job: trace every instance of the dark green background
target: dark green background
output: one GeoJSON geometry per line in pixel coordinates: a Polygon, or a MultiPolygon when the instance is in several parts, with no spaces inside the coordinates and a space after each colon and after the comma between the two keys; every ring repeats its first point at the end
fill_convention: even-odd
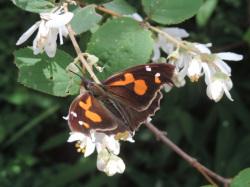
{"type": "MultiPolygon", "coordinates": [[[[70,101],[74,98],[56,98],[28,89],[17,83],[17,69],[13,62],[13,52],[16,48],[15,44],[19,36],[38,19],[37,15],[25,12],[17,8],[9,1],[0,1],[0,86],[1,90],[0,95],[0,187],[23,187],[30,186],[34,187],[47,186],[57,187],[100,186],[123,187],[127,186],[156,187],[166,186],[171,187],[196,187],[206,183],[205,179],[196,171],[174,153],[156,140],[154,136],[143,126],[135,137],[136,143],[122,143],[120,156],[124,159],[127,167],[124,174],[108,177],[96,170],[96,154],[86,159],[79,159],[80,155],[74,150],[74,146],[67,143],[68,131],[67,123],[62,118],[67,112],[70,101]]],[[[250,37],[246,33],[250,25],[250,3],[246,0],[221,0],[215,12],[205,27],[201,28],[197,27],[194,18],[178,26],[186,28],[191,34],[190,41],[197,41],[205,43],[210,41],[214,44],[213,51],[232,51],[244,54],[244,62],[230,62],[233,71],[232,76],[234,87],[231,92],[235,101],[231,102],[225,97],[218,103],[209,100],[205,93],[205,85],[203,79],[197,84],[188,83],[184,88],[176,89],[166,95],[162,103],[161,110],[154,118],[154,122],[159,128],[168,132],[168,136],[186,151],[213,170],[225,176],[231,177],[235,175],[241,170],[250,166],[250,115],[249,111],[250,101],[250,83],[249,47],[250,37]]]]}

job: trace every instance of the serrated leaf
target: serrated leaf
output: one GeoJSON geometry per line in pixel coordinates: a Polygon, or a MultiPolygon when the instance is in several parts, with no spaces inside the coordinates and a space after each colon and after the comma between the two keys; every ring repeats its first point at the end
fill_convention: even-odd
{"type": "Polygon", "coordinates": [[[74,83],[74,80],[66,70],[68,64],[73,61],[73,58],[68,54],[61,50],[57,50],[57,55],[53,58],[49,58],[46,54],[34,55],[31,48],[24,48],[16,51],[14,55],[15,55],[15,62],[18,68],[19,68],[19,72],[18,81],[24,85],[30,88],[49,94],[56,96],[63,96],[72,95],[76,94],[79,89],[79,84],[74,83]]]}
{"type": "Polygon", "coordinates": [[[114,73],[135,65],[147,63],[150,59],[151,54],[153,49],[153,40],[151,37],[151,33],[139,25],[139,23],[130,18],[116,18],[108,21],[100,27],[98,31],[94,33],[88,45],[87,50],[88,52],[97,56],[100,60],[99,65],[104,66],[104,71],[98,75],[102,79],[106,78],[114,73]]]}
{"type": "Polygon", "coordinates": [[[100,21],[101,21],[102,17],[101,15],[96,13],[95,8],[93,5],[89,5],[83,8],[77,8],[73,11],[74,15],[74,16],[71,22],[70,23],[74,31],[78,34],[80,34],[89,30],[96,26],[100,21]]]}
{"type": "Polygon", "coordinates": [[[202,5],[197,14],[196,17],[197,24],[202,27],[203,26],[205,26],[215,9],[217,5],[218,1],[219,0],[206,0],[204,4],[202,5]]]}
{"type": "Polygon", "coordinates": [[[196,14],[202,4],[203,0],[154,0],[156,1],[148,0],[142,0],[142,2],[144,10],[147,14],[150,19],[161,24],[176,24],[182,22],[187,19],[190,18],[196,14]]]}
{"type": "Polygon", "coordinates": [[[47,12],[51,10],[53,7],[54,9],[54,1],[52,0],[12,0],[13,3],[20,8],[30,12],[39,13],[43,12],[47,12]]]}
{"type": "Polygon", "coordinates": [[[118,13],[123,15],[127,15],[135,13],[136,11],[127,1],[123,0],[114,0],[114,1],[107,3],[103,5],[104,7],[118,13]]]}
{"type": "Polygon", "coordinates": [[[250,185],[250,168],[246,168],[248,169],[243,170],[233,179],[231,184],[230,187],[249,187],[250,185]]]}

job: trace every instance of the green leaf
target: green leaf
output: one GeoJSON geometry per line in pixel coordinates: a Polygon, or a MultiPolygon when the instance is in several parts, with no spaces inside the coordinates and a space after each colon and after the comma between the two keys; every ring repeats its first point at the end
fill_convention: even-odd
{"type": "Polygon", "coordinates": [[[16,51],[14,55],[15,55],[15,62],[18,68],[19,68],[19,72],[18,81],[24,85],[30,88],[49,94],[56,96],[63,96],[72,95],[76,94],[79,89],[79,85],[74,81],[75,75],[73,78],[66,70],[66,68],[69,63],[73,61],[73,58],[62,50],[57,50],[57,55],[53,58],[49,58],[46,54],[34,55],[31,48],[24,48],[16,51]]]}
{"type": "Polygon", "coordinates": [[[154,0],[156,1],[148,0],[142,0],[142,5],[143,3],[144,10],[150,19],[161,24],[176,24],[182,22],[187,19],[195,15],[198,11],[203,1],[201,0],[154,0]]]}
{"type": "Polygon", "coordinates": [[[148,62],[152,53],[153,47],[153,40],[151,37],[151,33],[139,25],[139,23],[130,18],[118,18],[107,21],[98,31],[94,33],[88,45],[87,50],[88,52],[97,56],[100,60],[99,65],[104,66],[104,71],[99,74],[102,79],[106,78],[116,72],[127,68],[133,66],[140,64],[144,64],[148,62]]]}
{"type": "Polygon", "coordinates": [[[243,170],[233,179],[231,184],[230,187],[249,187],[250,185],[250,168],[246,168],[248,169],[243,170]]]}
{"type": "Polygon", "coordinates": [[[202,27],[203,26],[205,26],[215,9],[217,5],[218,1],[219,0],[206,0],[204,4],[201,7],[196,16],[196,20],[198,25],[202,27]]]}
{"type": "Polygon", "coordinates": [[[132,14],[136,12],[135,8],[133,7],[128,3],[124,0],[114,0],[114,1],[107,3],[103,5],[104,7],[120,14],[125,15],[132,14]]]}
{"type": "Polygon", "coordinates": [[[51,10],[53,7],[54,9],[54,1],[50,0],[12,0],[13,3],[20,8],[25,10],[28,11],[36,13],[47,12],[51,10]]]}
{"type": "Polygon", "coordinates": [[[101,21],[102,17],[101,15],[96,13],[95,8],[93,5],[90,5],[83,8],[78,8],[73,11],[74,15],[74,16],[71,22],[70,23],[74,31],[78,34],[80,34],[89,30],[94,27],[101,21]]]}
{"type": "Polygon", "coordinates": [[[200,186],[203,187],[215,187],[212,185],[206,185],[204,186],[200,186]]]}

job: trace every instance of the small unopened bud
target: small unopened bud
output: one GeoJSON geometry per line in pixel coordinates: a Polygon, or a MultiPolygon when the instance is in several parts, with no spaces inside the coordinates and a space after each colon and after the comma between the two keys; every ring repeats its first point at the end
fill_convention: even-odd
{"type": "Polygon", "coordinates": [[[70,63],[66,68],[66,70],[70,72],[77,73],[79,72],[79,68],[74,64],[76,63],[70,63]]]}

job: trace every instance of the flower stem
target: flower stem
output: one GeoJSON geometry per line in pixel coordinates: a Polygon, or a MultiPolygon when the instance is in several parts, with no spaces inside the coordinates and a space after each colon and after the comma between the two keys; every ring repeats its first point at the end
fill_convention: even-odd
{"type": "MultiPolygon", "coordinates": [[[[71,41],[76,52],[81,62],[86,69],[90,75],[91,77],[94,81],[95,82],[99,84],[101,83],[93,71],[91,67],[85,59],[81,50],[78,44],[74,35],[74,32],[71,27],[70,24],[67,24],[66,26],[68,30],[70,39],[71,39],[71,41]]],[[[67,3],[65,3],[64,10],[65,8],[65,12],[69,11],[68,10],[67,7],[67,3]]]]}
{"type": "Polygon", "coordinates": [[[120,14],[113,11],[105,8],[106,7],[101,6],[97,6],[94,8],[98,9],[98,10],[111,15],[115,17],[120,17],[123,15],[120,15],[120,14]]]}
{"type": "Polygon", "coordinates": [[[194,158],[189,155],[180,148],[165,135],[162,131],[155,127],[152,123],[149,122],[145,123],[145,124],[150,131],[161,141],[167,146],[169,147],[181,157],[185,160],[193,167],[199,171],[207,180],[207,181],[213,185],[213,186],[218,187],[218,185],[212,180],[214,179],[220,182],[225,186],[223,187],[229,187],[229,185],[231,181],[232,180],[224,177],[223,177],[209,169],[203,165],[194,158]]]}

